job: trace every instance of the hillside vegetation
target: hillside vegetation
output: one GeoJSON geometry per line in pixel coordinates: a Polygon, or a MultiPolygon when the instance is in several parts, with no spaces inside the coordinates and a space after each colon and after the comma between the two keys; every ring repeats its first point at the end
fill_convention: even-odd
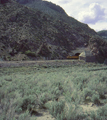
{"type": "Polygon", "coordinates": [[[98,33],[102,38],[103,36],[103,39],[107,40],[107,30],[103,30],[96,33],[98,33]]]}
{"type": "MultiPolygon", "coordinates": [[[[88,27],[88,25],[79,22],[73,18],[68,16],[65,12],[61,7],[54,4],[53,3],[39,0],[21,0],[16,2],[12,0],[7,0],[5,4],[0,4],[0,56],[0,60],[8,60],[6,61],[15,60],[13,61],[18,60],[18,61],[23,60],[28,60],[49,59],[65,59],[68,54],[72,53],[72,50],[76,49],[78,47],[83,47],[85,43],[86,43],[90,50],[90,43],[92,43],[91,45],[92,47],[95,42],[90,42],[94,36],[95,39],[101,43],[102,39],[98,37],[97,33],[93,30],[88,27]]],[[[100,51],[99,54],[105,58],[105,49],[103,50],[104,56],[100,51]]],[[[102,43],[98,48],[105,44],[104,48],[105,46],[106,48],[106,43],[102,43]]]]}
{"type": "Polygon", "coordinates": [[[47,111],[53,118],[51,117],[52,120],[65,120],[106,120],[107,118],[107,66],[96,64],[88,64],[80,63],[82,64],[60,65],[62,66],[50,65],[46,65],[26,67],[8,68],[0,68],[0,120],[40,120],[40,118],[45,119],[43,115],[43,113],[47,111]]]}
{"type": "Polygon", "coordinates": [[[66,12],[59,6],[51,2],[39,0],[17,0],[18,3],[19,1],[19,3],[29,7],[30,8],[32,8],[34,10],[38,10],[46,14],[47,14],[53,18],[51,19],[59,20],[66,23],[67,24],[71,26],[72,26],[72,28],[80,33],[85,33],[86,35],[88,34],[95,35],[96,33],[95,31],[88,27],[88,25],[80,22],[75,19],[72,17],[68,16],[66,12]]]}

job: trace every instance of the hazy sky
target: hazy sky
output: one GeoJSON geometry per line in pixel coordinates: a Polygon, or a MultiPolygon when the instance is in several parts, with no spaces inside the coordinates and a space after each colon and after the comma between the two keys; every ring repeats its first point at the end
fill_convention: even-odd
{"type": "Polygon", "coordinates": [[[106,31],[107,29],[107,0],[46,0],[56,4],[57,5],[61,6],[69,16],[73,17],[79,21],[80,21],[87,24],[93,29],[97,31],[105,29],[106,31]]]}

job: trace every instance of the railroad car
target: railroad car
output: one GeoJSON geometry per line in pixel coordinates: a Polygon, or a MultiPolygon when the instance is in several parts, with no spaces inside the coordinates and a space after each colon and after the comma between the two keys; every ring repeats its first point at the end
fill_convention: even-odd
{"type": "Polygon", "coordinates": [[[76,55],[72,56],[67,56],[67,59],[79,59],[79,56],[74,56],[76,55]]]}
{"type": "Polygon", "coordinates": [[[76,53],[75,55],[71,56],[70,57],[68,54],[67,59],[79,59],[79,57],[80,53],[76,53]]]}

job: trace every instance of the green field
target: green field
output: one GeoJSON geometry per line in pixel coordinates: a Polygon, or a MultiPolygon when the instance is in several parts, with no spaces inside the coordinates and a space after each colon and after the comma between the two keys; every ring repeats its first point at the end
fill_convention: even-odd
{"type": "Polygon", "coordinates": [[[50,115],[52,115],[55,120],[107,120],[107,66],[100,64],[84,63],[86,64],[82,64],[55,66],[40,66],[18,67],[4,68],[0,68],[0,120],[38,120],[38,116],[42,117],[41,111],[48,111],[50,115]]]}

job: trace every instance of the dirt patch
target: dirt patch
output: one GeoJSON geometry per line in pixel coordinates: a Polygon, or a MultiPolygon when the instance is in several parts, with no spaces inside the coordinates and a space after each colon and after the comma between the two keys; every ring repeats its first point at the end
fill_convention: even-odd
{"type": "Polygon", "coordinates": [[[85,105],[80,105],[80,108],[81,106],[84,112],[88,112],[95,111],[99,109],[99,106],[95,105],[94,104],[90,102],[91,103],[89,103],[85,105]]]}
{"type": "Polygon", "coordinates": [[[53,115],[50,115],[48,111],[41,111],[40,114],[42,115],[38,116],[37,115],[37,120],[54,120],[56,119],[51,116],[53,115]]]}

